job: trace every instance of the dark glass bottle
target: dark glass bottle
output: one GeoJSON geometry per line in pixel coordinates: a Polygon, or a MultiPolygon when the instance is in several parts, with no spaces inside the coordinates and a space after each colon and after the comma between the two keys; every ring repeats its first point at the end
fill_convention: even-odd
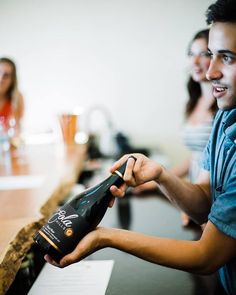
{"type": "Polygon", "coordinates": [[[62,257],[74,250],[77,244],[85,235],[96,227],[103,217],[107,209],[112,196],[110,189],[111,185],[116,185],[118,188],[123,182],[123,174],[125,170],[127,162],[127,160],[123,165],[106,179],[100,183],[93,187],[88,189],[76,196],[70,201],[61,207],[48,221],[39,231],[34,237],[34,241],[40,246],[43,251],[48,254],[58,263],[62,257]]]}

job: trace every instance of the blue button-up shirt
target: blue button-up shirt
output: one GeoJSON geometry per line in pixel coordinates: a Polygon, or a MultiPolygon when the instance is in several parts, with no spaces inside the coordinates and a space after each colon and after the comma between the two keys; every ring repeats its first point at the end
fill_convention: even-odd
{"type": "MultiPolygon", "coordinates": [[[[218,111],[215,120],[210,138],[204,152],[203,163],[202,167],[210,172],[210,176],[212,199],[212,206],[208,218],[220,231],[229,236],[236,239],[236,108],[228,111],[218,111]]],[[[228,294],[236,294],[236,259],[232,259],[219,270],[220,278],[224,287],[228,294]]],[[[222,249],[222,251],[227,251],[227,249],[222,249]]]]}

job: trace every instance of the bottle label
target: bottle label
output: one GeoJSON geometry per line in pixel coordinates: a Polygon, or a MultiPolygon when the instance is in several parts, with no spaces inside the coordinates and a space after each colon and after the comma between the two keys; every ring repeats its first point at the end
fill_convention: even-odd
{"type": "Polygon", "coordinates": [[[41,229],[39,233],[44,236],[52,246],[62,253],[64,254],[71,252],[76,246],[79,241],[88,231],[89,225],[83,217],[77,214],[73,207],[68,204],[66,204],[57,211],[48,221],[41,229]]]}

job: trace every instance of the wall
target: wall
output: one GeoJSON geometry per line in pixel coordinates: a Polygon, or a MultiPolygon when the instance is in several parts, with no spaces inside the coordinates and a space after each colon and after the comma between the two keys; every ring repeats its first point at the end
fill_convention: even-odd
{"type": "MultiPolygon", "coordinates": [[[[24,123],[25,130],[43,130],[54,128],[57,113],[64,109],[70,109],[77,105],[87,110],[96,104],[106,106],[116,127],[130,136],[132,143],[139,146],[160,147],[169,155],[174,162],[184,156],[185,152],[179,136],[183,119],[182,113],[186,97],[185,84],[188,73],[187,68],[186,51],[187,45],[194,32],[205,27],[205,19],[204,14],[206,9],[212,1],[206,0],[104,0],[40,0],[0,0],[0,31],[1,39],[0,56],[7,55],[16,61],[18,68],[20,88],[25,97],[26,103],[26,111],[24,123]]],[[[99,119],[95,122],[99,126],[99,119]]]]}

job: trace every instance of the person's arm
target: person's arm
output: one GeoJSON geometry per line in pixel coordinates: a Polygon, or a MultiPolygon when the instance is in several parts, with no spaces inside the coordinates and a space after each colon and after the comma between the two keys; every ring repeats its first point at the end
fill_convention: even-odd
{"type": "Polygon", "coordinates": [[[106,228],[98,228],[90,233],[82,239],[73,252],[63,257],[59,264],[56,263],[47,256],[45,258],[48,262],[56,266],[63,267],[81,260],[97,250],[107,247],[112,247],[131,254],[150,262],[164,266],[200,274],[209,274],[214,272],[232,258],[236,255],[236,240],[222,233],[209,221],[199,241],[188,241],[150,236],[125,230],[106,228]]]}
{"type": "Polygon", "coordinates": [[[209,214],[212,202],[211,200],[210,183],[210,176],[208,171],[202,170],[198,178],[197,183],[193,184],[187,181],[180,179],[164,168],[162,173],[157,181],[161,190],[171,202],[177,206],[193,219],[197,223],[201,224],[207,221],[208,215],[209,214]]]}
{"type": "MultiPolygon", "coordinates": [[[[124,176],[125,184],[118,188],[112,185],[111,190],[112,194],[117,197],[123,197],[127,186],[136,186],[154,179],[161,190],[170,200],[173,203],[185,212],[194,220],[199,223],[206,222],[211,205],[210,183],[209,172],[203,171],[200,176],[198,183],[192,184],[179,178],[162,166],[154,162],[143,155],[139,154],[133,154],[138,159],[135,161],[131,158],[129,159],[124,176]]],[[[115,170],[127,159],[128,155],[124,156],[112,166],[111,171],[115,170]]]]}

